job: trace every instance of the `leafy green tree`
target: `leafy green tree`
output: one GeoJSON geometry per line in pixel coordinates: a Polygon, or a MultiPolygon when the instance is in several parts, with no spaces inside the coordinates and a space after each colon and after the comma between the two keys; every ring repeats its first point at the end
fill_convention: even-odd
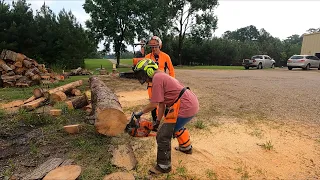
{"type": "Polygon", "coordinates": [[[108,42],[113,41],[113,48],[116,55],[117,65],[119,65],[121,52],[125,52],[126,47],[125,43],[132,44],[136,35],[137,31],[137,25],[139,21],[138,16],[141,10],[140,7],[140,1],[136,0],[86,0],[84,6],[85,11],[91,16],[91,19],[86,22],[87,27],[93,32],[95,33],[95,37],[101,40],[105,39],[105,46],[107,50],[110,44],[108,42]]]}
{"type": "Polygon", "coordinates": [[[203,36],[201,38],[207,38],[211,37],[213,33],[217,26],[217,18],[214,14],[214,9],[218,4],[218,0],[200,0],[196,1],[190,0],[175,0],[171,2],[174,10],[178,11],[174,18],[173,33],[178,33],[179,40],[178,45],[179,63],[183,65],[181,54],[182,54],[183,44],[187,33],[191,31],[195,33],[193,35],[203,36]]]}

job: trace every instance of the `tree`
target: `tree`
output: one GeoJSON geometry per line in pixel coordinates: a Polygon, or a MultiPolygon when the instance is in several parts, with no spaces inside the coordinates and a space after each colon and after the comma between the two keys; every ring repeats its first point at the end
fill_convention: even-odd
{"type": "Polygon", "coordinates": [[[91,19],[86,22],[87,27],[89,28],[91,32],[95,33],[95,37],[101,40],[105,39],[105,47],[108,51],[111,40],[113,43],[113,48],[116,55],[117,62],[117,66],[119,65],[121,52],[125,52],[126,47],[125,43],[132,44],[136,35],[137,31],[137,26],[139,22],[139,17],[141,1],[137,0],[86,0],[84,6],[85,11],[91,16],[91,19]]]}
{"type": "Polygon", "coordinates": [[[251,25],[249,26],[248,26],[238,29],[234,31],[227,31],[221,36],[224,38],[228,39],[237,40],[242,42],[246,41],[250,41],[257,40],[259,38],[260,34],[258,30],[255,26],[251,25]]]}
{"type": "Polygon", "coordinates": [[[214,14],[214,9],[218,4],[218,0],[199,0],[195,1],[191,0],[174,0],[170,3],[172,3],[173,9],[177,11],[177,15],[174,17],[175,22],[173,26],[173,31],[178,33],[179,41],[178,45],[179,63],[182,64],[182,60],[181,56],[183,45],[184,40],[186,36],[187,32],[193,31],[198,35],[202,34],[204,38],[211,37],[213,33],[217,26],[217,18],[214,14]]]}

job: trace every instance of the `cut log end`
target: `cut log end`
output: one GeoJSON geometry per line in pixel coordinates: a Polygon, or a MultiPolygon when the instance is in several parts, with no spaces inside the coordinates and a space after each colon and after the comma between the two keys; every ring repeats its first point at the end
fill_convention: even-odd
{"type": "Polygon", "coordinates": [[[68,98],[67,97],[65,93],[61,91],[57,91],[59,92],[56,92],[50,95],[50,102],[53,103],[64,101],[68,98]]]}
{"type": "Polygon", "coordinates": [[[81,172],[81,166],[75,165],[69,165],[65,166],[61,166],[49,172],[43,179],[44,180],[73,180],[77,179],[81,172]]]}
{"type": "Polygon", "coordinates": [[[124,132],[124,130],[128,122],[128,120],[125,115],[124,113],[119,110],[115,109],[104,109],[103,111],[99,111],[99,113],[97,113],[97,117],[95,123],[96,130],[101,134],[103,134],[109,136],[116,136],[124,132]]]}
{"type": "Polygon", "coordinates": [[[74,125],[70,125],[64,126],[64,130],[70,134],[72,134],[79,133],[80,129],[80,124],[76,124],[74,125]]]}
{"type": "Polygon", "coordinates": [[[62,114],[62,110],[60,109],[51,109],[50,111],[50,115],[55,116],[60,116],[62,114]]]}

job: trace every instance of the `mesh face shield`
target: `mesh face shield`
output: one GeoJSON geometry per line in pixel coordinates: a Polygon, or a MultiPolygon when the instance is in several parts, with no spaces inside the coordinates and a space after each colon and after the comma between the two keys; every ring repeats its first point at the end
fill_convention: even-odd
{"type": "Polygon", "coordinates": [[[148,77],[145,71],[144,70],[140,70],[135,72],[135,76],[139,81],[142,85],[143,84],[147,81],[148,77]]]}

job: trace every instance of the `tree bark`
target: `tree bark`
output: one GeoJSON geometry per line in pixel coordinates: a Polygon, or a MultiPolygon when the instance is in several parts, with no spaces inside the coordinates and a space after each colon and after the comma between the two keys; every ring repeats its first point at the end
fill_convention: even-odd
{"type": "Polygon", "coordinates": [[[120,103],[116,95],[97,77],[92,77],[89,79],[91,90],[91,99],[93,112],[95,113],[95,126],[97,131],[102,134],[109,136],[115,136],[123,132],[125,128],[128,121],[123,111],[120,103]]]}
{"type": "Polygon", "coordinates": [[[86,95],[82,95],[84,96],[81,96],[77,98],[70,101],[66,102],[67,104],[69,109],[79,109],[83,107],[88,105],[88,103],[89,105],[88,100],[86,95]]]}

